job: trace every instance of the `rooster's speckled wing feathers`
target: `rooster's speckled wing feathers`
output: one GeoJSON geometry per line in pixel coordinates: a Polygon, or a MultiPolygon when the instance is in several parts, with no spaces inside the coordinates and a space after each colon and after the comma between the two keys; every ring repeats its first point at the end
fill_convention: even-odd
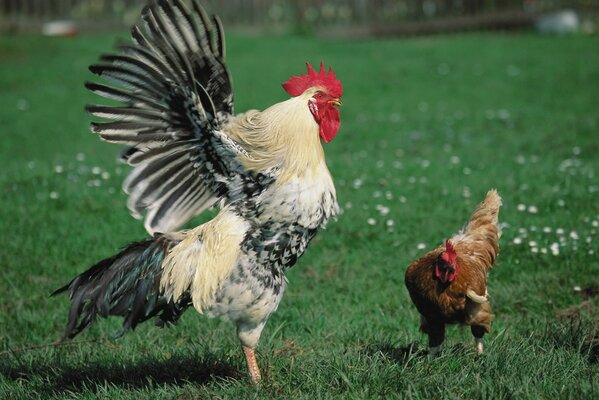
{"type": "Polygon", "coordinates": [[[120,54],[102,56],[100,64],[90,67],[91,71],[109,81],[109,85],[88,82],[87,87],[98,95],[124,103],[119,106],[92,105],[87,107],[90,114],[113,121],[92,123],[92,130],[107,141],[129,145],[122,158],[134,167],[124,183],[124,189],[129,195],[128,206],[133,215],[139,218],[146,211],[145,226],[150,233],[172,231],[222,198],[241,195],[237,187],[233,192],[230,187],[256,178],[255,174],[249,174],[237,159],[240,154],[249,157],[246,151],[227,136],[221,129],[233,112],[233,98],[229,73],[224,63],[224,38],[219,20],[215,17],[209,19],[196,1],[192,1],[192,11],[180,0],[170,1],[153,1],[142,11],[142,23],[132,29],[133,44],[120,45],[120,54]]]}

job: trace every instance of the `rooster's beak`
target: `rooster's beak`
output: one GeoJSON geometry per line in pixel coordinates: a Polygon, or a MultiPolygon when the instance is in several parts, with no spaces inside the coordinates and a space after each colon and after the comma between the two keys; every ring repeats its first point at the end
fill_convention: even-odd
{"type": "Polygon", "coordinates": [[[328,104],[331,104],[335,106],[341,106],[342,104],[341,100],[339,98],[335,98],[335,99],[330,100],[329,99],[328,104]]]}

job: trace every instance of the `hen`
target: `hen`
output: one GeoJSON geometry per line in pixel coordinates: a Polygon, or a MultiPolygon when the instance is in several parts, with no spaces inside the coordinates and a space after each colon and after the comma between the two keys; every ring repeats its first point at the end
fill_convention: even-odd
{"type": "Polygon", "coordinates": [[[143,11],[141,23],[132,29],[132,43],[120,45],[120,53],[101,56],[101,64],[90,66],[91,71],[109,82],[85,84],[92,92],[122,104],[87,106],[91,114],[112,121],[92,123],[92,130],[106,141],[128,145],[121,157],[133,167],[123,186],[129,197],[128,205],[133,215],[140,218],[145,214],[145,227],[153,237],[127,246],[120,253],[99,262],[54,293],[68,291],[71,305],[64,338],[73,338],[99,316],[115,315],[124,317],[123,332],[154,316],[158,325],[174,323],[191,304],[199,313],[232,321],[236,326],[251,378],[256,383],[261,377],[254,351],[266,322],[279,305],[287,284],[285,272],[297,262],[319,229],[338,213],[335,188],[326,165],[321,141],[330,142],[340,127],[339,110],[342,86],[331,69],[327,72],[322,64],[318,73],[308,63],[308,73],[290,78],[282,87],[292,97],[263,111],[252,110],[240,115],[233,115],[233,98],[229,73],[224,62],[225,50],[222,27],[218,17],[209,18],[197,1],[152,1],[143,11]],[[210,207],[218,204],[221,208],[215,218],[195,228],[176,232],[177,228],[210,207]]]}
{"type": "Polygon", "coordinates": [[[501,204],[501,198],[495,190],[490,190],[485,199],[474,211],[468,224],[457,234],[435,249],[411,264],[405,273],[405,283],[411,298],[421,315],[421,330],[428,335],[431,355],[437,353],[445,339],[445,324],[457,323],[469,325],[476,342],[477,354],[484,352],[482,340],[485,333],[489,333],[492,319],[491,308],[488,300],[487,277],[499,253],[499,240],[501,233],[498,223],[498,215],[501,204]]]}

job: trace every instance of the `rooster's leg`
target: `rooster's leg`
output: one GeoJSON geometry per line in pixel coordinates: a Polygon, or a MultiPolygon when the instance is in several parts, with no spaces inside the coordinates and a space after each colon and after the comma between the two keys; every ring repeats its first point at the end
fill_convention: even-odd
{"type": "Polygon", "coordinates": [[[266,321],[262,321],[256,325],[254,324],[238,324],[238,331],[237,331],[245,357],[249,374],[251,379],[254,384],[258,384],[261,380],[261,373],[256,358],[255,352],[261,333],[266,321]]]}
{"type": "Polygon", "coordinates": [[[471,331],[472,333],[475,338],[476,347],[476,351],[479,355],[483,353],[483,337],[486,332],[485,328],[480,326],[471,326],[471,331]]]}
{"type": "Polygon", "coordinates": [[[256,384],[261,381],[261,374],[256,358],[255,353],[253,348],[241,345],[244,352],[248,369],[249,374],[253,383],[256,384]]]}

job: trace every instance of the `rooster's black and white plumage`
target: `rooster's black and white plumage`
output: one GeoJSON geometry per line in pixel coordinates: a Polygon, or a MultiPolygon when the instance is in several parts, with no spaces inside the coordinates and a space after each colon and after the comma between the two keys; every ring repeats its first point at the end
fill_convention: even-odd
{"type": "Polygon", "coordinates": [[[99,64],[90,67],[92,72],[104,79],[102,83],[87,83],[88,89],[101,96],[121,103],[117,106],[88,105],[89,113],[109,121],[93,122],[92,130],[104,140],[126,145],[122,158],[133,167],[123,186],[129,197],[128,205],[134,217],[145,217],[145,226],[152,238],[131,244],[116,255],[101,261],[55,292],[69,291],[71,305],[65,337],[71,339],[99,316],[118,315],[124,317],[123,332],[154,316],[158,325],[175,322],[189,305],[205,315],[231,320],[236,326],[252,379],[257,382],[261,376],[253,353],[265,323],[278,306],[286,287],[285,271],[297,262],[314,236],[338,211],[334,186],[325,162],[321,141],[331,141],[339,129],[339,107],[342,87],[331,70],[317,72],[308,64],[308,73],[290,78],[282,87],[293,97],[263,110],[234,115],[230,75],[224,63],[225,49],[221,24],[216,17],[209,18],[196,1],[152,1],[142,12],[142,21],[132,29],[132,43],[121,45],[119,53],[102,56],[99,64]],[[217,203],[221,208],[214,219],[193,229],[177,231],[180,226],[217,203]]]}

